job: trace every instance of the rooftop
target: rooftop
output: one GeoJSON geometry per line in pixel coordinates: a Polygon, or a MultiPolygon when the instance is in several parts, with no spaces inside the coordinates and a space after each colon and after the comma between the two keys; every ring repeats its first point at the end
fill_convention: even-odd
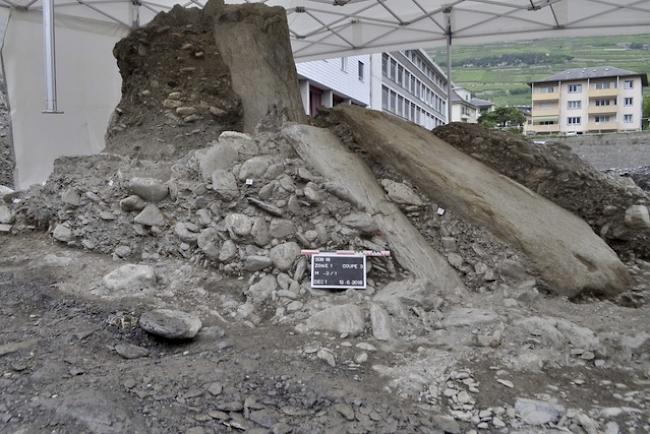
{"type": "Polygon", "coordinates": [[[540,80],[533,81],[528,84],[561,81],[581,80],[590,79],[610,77],[623,77],[636,76],[641,77],[644,86],[648,86],[648,81],[647,74],[643,73],[639,73],[611,66],[598,66],[600,67],[580,68],[575,68],[566,70],[555,74],[540,80]]]}
{"type": "Polygon", "coordinates": [[[475,98],[475,97],[471,99],[471,103],[475,106],[479,108],[488,107],[494,106],[494,103],[488,100],[477,98],[475,98]]]}

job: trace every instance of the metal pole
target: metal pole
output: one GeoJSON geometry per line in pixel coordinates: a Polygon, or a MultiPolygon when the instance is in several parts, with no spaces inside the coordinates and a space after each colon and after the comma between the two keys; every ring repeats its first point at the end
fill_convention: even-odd
{"type": "Polygon", "coordinates": [[[57,103],[56,80],[55,38],[54,17],[54,9],[53,0],[42,0],[42,10],[44,45],[44,57],[46,88],[47,96],[45,113],[58,113],[57,103]]]}
{"type": "Polygon", "coordinates": [[[453,8],[449,7],[444,10],[444,12],[447,18],[447,91],[448,95],[447,102],[447,123],[452,123],[452,93],[453,89],[452,86],[452,30],[451,17],[452,9],[453,8]]]}

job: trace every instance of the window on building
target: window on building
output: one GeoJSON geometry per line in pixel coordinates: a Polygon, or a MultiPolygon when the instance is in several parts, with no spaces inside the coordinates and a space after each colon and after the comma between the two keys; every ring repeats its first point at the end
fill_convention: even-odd
{"type": "Polygon", "coordinates": [[[382,86],[382,109],[386,111],[388,111],[389,105],[389,90],[386,86],[382,86]]]}
{"type": "Polygon", "coordinates": [[[345,72],[347,72],[347,61],[348,61],[347,57],[341,57],[341,70],[345,72]]]}
{"type": "Polygon", "coordinates": [[[631,97],[628,97],[624,98],[624,105],[628,107],[631,106],[633,106],[633,98],[631,97]]]}
{"type": "Polygon", "coordinates": [[[610,121],[610,116],[604,115],[599,115],[594,117],[594,122],[597,123],[605,123],[610,121]]]}
{"type": "Polygon", "coordinates": [[[552,86],[543,86],[545,87],[541,87],[537,88],[537,92],[540,93],[553,93],[555,92],[555,88],[552,86]]]}
{"type": "Polygon", "coordinates": [[[575,101],[568,101],[568,109],[580,109],[581,107],[581,102],[583,101],[577,100],[575,101]]]}
{"type": "Polygon", "coordinates": [[[632,123],[633,121],[633,115],[631,114],[625,114],[624,117],[624,123],[632,123]]]}
{"type": "Polygon", "coordinates": [[[398,84],[402,85],[403,81],[404,73],[404,69],[402,65],[398,65],[397,72],[397,76],[396,80],[398,84]]]}
{"type": "Polygon", "coordinates": [[[415,111],[416,107],[414,103],[411,102],[411,106],[410,111],[411,111],[410,116],[410,120],[415,120],[415,111]]]}
{"type": "Polygon", "coordinates": [[[393,113],[396,113],[396,94],[394,91],[390,91],[390,102],[389,111],[393,113]]]}
{"type": "Polygon", "coordinates": [[[403,86],[406,90],[409,90],[409,87],[411,79],[411,73],[405,70],[405,77],[404,81],[403,86]]]}
{"type": "Polygon", "coordinates": [[[568,117],[567,120],[567,124],[570,125],[580,125],[581,123],[581,117],[568,117]]]}
{"type": "Polygon", "coordinates": [[[610,87],[610,82],[597,82],[594,84],[594,88],[597,89],[609,89],[610,87]]]}
{"type": "Polygon", "coordinates": [[[391,58],[389,74],[389,78],[394,80],[396,76],[397,62],[393,59],[391,58]]]}
{"type": "Polygon", "coordinates": [[[570,93],[581,93],[582,91],[582,84],[570,84],[568,87],[569,94],[570,93]]]}
{"type": "Polygon", "coordinates": [[[383,75],[387,77],[388,76],[389,66],[390,59],[386,53],[383,53],[382,56],[382,71],[383,75]]]}
{"type": "Polygon", "coordinates": [[[398,98],[397,109],[397,113],[398,115],[403,117],[404,116],[404,112],[403,108],[404,104],[404,100],[403,96],[399,95],[398,98]]]}
{"type": "Polygon", "coordinates": [[[358,64],[358,77],[359,81],[364,81],[365,75],[365,64],[361,61],[359,61],[358,64]]]}
{"type": "Polygon", "coordinates": [[[596,100],[595,101],[595,105],[599,107],[602,106],[607,106],[614,105],[616,104],[612,104],[612,101],[608,99],[598,99],[596,100]]]}
{"type": "Polygon", "coordinates": [[[624,88],[627,89],[633,89],[633,80],[625,80],[624,83],[624,88]]]}
{"type": "Polygon", "coordinates": [[[417,93],[416,92],[416,85],[417,81],[415,76],[413,74],[411,77],[411,81],[410,92],[413,94],[417,93]]]}

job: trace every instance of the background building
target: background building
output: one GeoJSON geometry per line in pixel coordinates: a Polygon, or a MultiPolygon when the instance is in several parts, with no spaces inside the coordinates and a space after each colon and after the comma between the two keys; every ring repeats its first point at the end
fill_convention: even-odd
{"type": "Polygon", "coordinates": [[[593,68],[582,68],[570,69],[541,80],[529,83],[532,90],[532,121],[527,127],[528,133],[576,133],[626,131],[641,130],[642,124],[643,88],[648,85],[647,75],[609,66],[593,68]]]}
{"type": "Polygon", "coordinates": [[[471,93],[463,88],[455,88],[452,95],[452,122],[477,123],[479,115],[479,108],[473,103],[471,93]]]}
{"type": "Polygon", "coordinates": [[[319,107],[331,107],[340,103],[356,104],[387,112],[430,129],[447,122],[446,109],[446,76],[423,50],[405,50],[367,56],[354,56],[301,63],[297,64],[301,93],[305,110],[308,115],[316,115],[319,107]]]}
{"type": "Polygon", "coordinates": [[[381,65],[380,90],[377,85],[372,93],[372,108],[388,112],[429,129],[447,123],[447,77],[423,50],[404,50],[373,55],[373,65],[381,65]]]}
{"type": "Polygon", "coordinates": [[[298,74],[301,94],[306,114],[311,115],[316,115],[319,107],[330,107],[342,103],[348,103],[357,104],[365,107],[370,104],[370,56],[354,56],[300,63],[296,65],[298,74]]]}

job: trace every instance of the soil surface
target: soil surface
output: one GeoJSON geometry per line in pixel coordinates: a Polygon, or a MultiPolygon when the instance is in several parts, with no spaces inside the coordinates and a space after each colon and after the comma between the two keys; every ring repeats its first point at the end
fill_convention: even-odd
{"type": "MultiPolygon", "coordinates": [[[[226,433],[231,432],[272,433],[413,433],[468,432],[481,421],[456,422],[446,416],[455,403],[445,398],[434,404],[422,397],[415,400],[376,370],[381,366],[392,366],[410,376],[419,375],[408,366],[413,355],[427,352],[421,347],[385,347],[364,336],[354,338],[321,334],[301,335],[286,325],[266,323],[254,326],[220,316],[219,296],[224,292],[236,292],[237,280],[221,282],[217,287],[206,287],[207,294],[189,293],[167,299],[164,304],[182,308],[201,305],[204,328],[194,341],[172,343],[151,337],[136,326],[139,313],[161,302],[151,298],[137,298],[106,301],[91,295],[95,282],[108,270],[118,265],[108,257],[55,245],[45,235],[28,236],[2,238],[3,256],[0,260],[0,288],[3,302],[0,306],[0,432],[109,433],[226,433]],[[148,355],[130,361],[115,353],[118,344],[131,344],[146,349],[148,355]],[[370,353],[368,363],[351,363],[358,344],[371,342],[380,349],[370,353]],[[311,347],[329,346],[338,357],[334,368],[316,357],[311,347]]],[[[551,364],[541,370],[519,371],[509,368],[501,352],[480,350],[460,353],[448,368],[447,388],[467,373],[481,392],[475,395],[476,407],[488,409],[509,408],[519,397],[556,399],[571,409],[560,423],[565,427],[560,431],[553,424],[528,428],[516,425],[496,430],[493,426],[483,432],[598,432],[583,429],[596,418],[605,419],[599,427],[620,428],[617,432],[648,432],[650,385],[648,366],[640,360],[623,364],[613,361],[597,366],[586,360],[568,367],[551,364]]],[[[576,304],[557,298],[542,298],[526,306],[520,305],[500,314],[504,320],[512,316],[551,315],[570,319],[600,332],[647,331],[649,308],[625,309],[607,302],[576,304]]],[[[487,310],[504,301],[493,295],[476,295],[465,300],[468,306],[478,302],[487,310]]],[[[170,270],[180,265],[170,260],[157,264],[170,270]]],[[[531,350],[541,343],[527,342],[531,350]]]]}

